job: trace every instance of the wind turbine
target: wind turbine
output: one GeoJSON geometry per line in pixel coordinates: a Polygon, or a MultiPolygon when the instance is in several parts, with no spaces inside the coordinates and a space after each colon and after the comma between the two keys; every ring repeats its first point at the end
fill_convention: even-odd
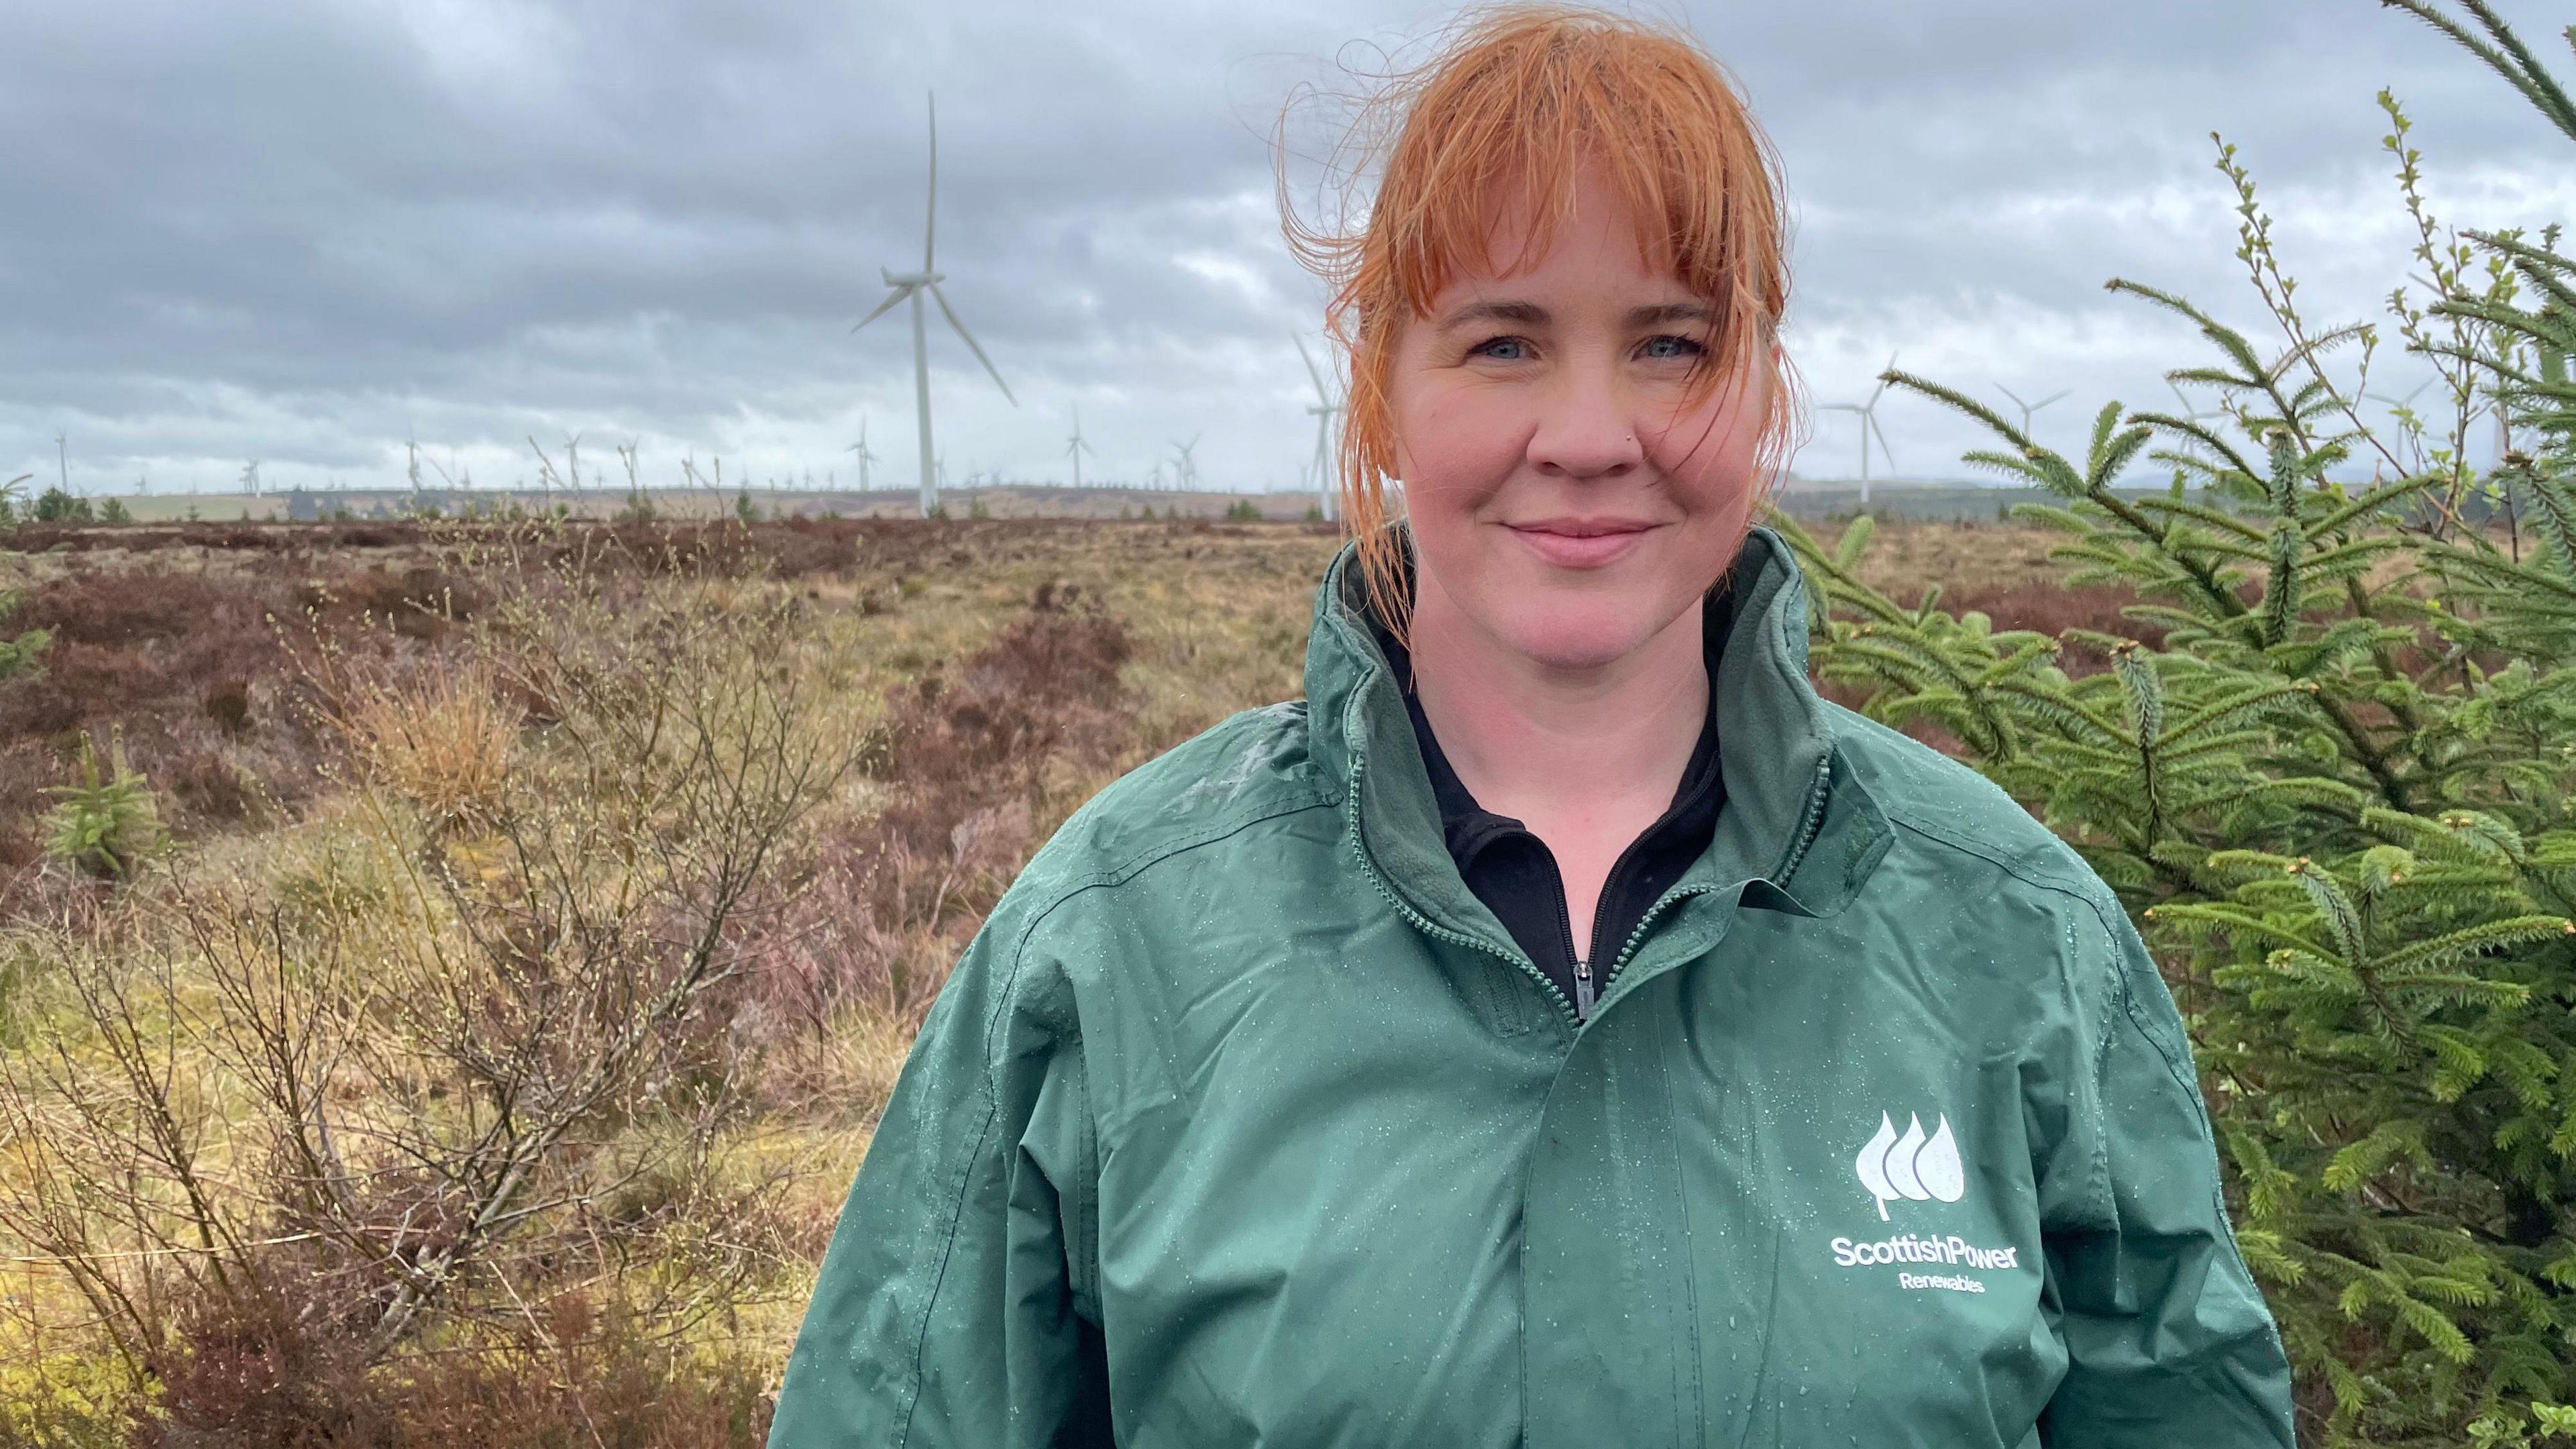
{"type": "Polygon", "coordinates": [[[1175,463],[1175,488],[1179,491],[1194,491],[1199,483],[1193,452],[1196,443],[1202,435],[1196,433],[1186,444],[1175,440],[1173,444],[1177,455],[1175,463]]]}
{"type": "Polygon", "coordinates": [[[1078,405],[1073,408],[1073,431],[1068,440],[1067,454],[1072,461],[1073,487],[1078,490],[1082,487],[1081,470],[1083,453],[1091,453],[1096,458],[1096,452],[1082,437],[1079,420],[1078,405]]]}
{"type": "MultiPolygon", "coordinates": [[[[2229,416],[2224,408],[2195,409],[2190,398],[2173,379],[2167,378],[2169,389],[2173,392],[2181,409],[2180,416],[2186,421],[2196,424],[2209,420],[2229,416]]],[[[2203,459],[2204,445],[2195,437],[2187,440],[2183,451],[2190,459],[2203,459]]]]}
{"type": "Polygon", "coordinates": [[[863,416],[859,440],[843,450],[854,454],[860,477],[859,492],[866,493],[870,487],[870,465],[878,458],[869,448],[866,440],[867,422],[863,416]]]}
{"type": "Polygon", "coordinates": [[[1877,386],[1866,404],[1826,404],[1826,410],[1851,412],[1859,416],[1861,429],[1860,504],[1865,509],[1870,501],[1870,444],[1872,436],[1876,437],[1882,460],[1889,464],[1892,473],[1892,454],[1875,416],[1875,410],[1888,386],[1884,374],[1894,370],[1897,355],[1893,352],[1877,386]]]}
{"type": "Polygon", "coordinates": [[[2364,397],[2382,402],[2393,410],[2411,409],[2413,401],[2432,384],[2433,379],[2426,379],[2402,396],[2395,397],[2379,392],[2364,392],[2364,397]]]}
{"type": "Polygon", "coordinates": [[[2010,389],[1998,386],[1998,390],[2014,402],[2021,412],[2021,431],[2025,437],[2029,437],[2033,415],[2037,412],[2069,395],[2068,391],[2061,391],[2035,403],[2027,402],[2010,389]]]}
{"type": "Polygon", "coordinates": [[[938,284],[945,276],[934,269],[936,173],[935,95],[930,99],[929,180],[925,216],[924,259],[920,271],[897,274],[881,267],[881,278],[891,290],[878,306],[851,329],[856,332],[906,299],[910,300],[915,369],[920,478],[920,513],[927,518],[938,504],[927,366],[925,317],[922,296],[925,291],[936,301],[944,317],[983,365],[1014,407],[1017,402],[998,372],[952,308],[938,284]]]}
{"type": "Polygon", "coordinates": [[[1318,428],[1313,466],[1320,515],[1330,521],[1336,514],[1336,491],[1331,487],[1330,436],[1334,417],[1340,410],[1300,336],[1294,337],[1317,396],[1317,402],[1306,407],[1306,412],[1317,419],[1318,428]]]}

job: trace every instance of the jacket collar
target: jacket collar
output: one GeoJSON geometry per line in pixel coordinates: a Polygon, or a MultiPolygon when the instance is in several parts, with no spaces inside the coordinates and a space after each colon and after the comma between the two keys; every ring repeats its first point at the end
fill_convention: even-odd
{"type": "MultiPolygon", "coordinates": [[[[1714,690],[1725,800],[1712,842],[1674,890],[1740,897],[1749,905],[1812,915],[1829,915],[1847,904],[1886,845],[1887,824],[1835,751],[1825,706],[1807,681],[1808,606],[1804,581],[1785,542],[1770,529],[1756,528],[1722,584],[1733,600],[1714,690]]],[[[1505,929],[1467,889],[1446,849],[1440,814],[1397,682],[1372,629],[1355,545],[1345,545],[1328,569],[1318,594],[1306,665],[1310,747],[1315,765],[1357,793],[1351,811],[1361,852],[1393,891],[1437,928],[1475,938],[1498,952],[1517,954],[1505,929]]]]}

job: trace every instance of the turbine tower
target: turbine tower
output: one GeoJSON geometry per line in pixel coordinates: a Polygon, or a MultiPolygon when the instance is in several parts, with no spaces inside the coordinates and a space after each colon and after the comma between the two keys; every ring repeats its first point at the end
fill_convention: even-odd
{"type": "Polygon", "coordinates": [[[1866,404],[1829,404],[1824,410],[1851,412],[1859,416],[1861,430],[1860,505],[1866,509],[1870,500],[1870,444],[1873,434],[1877,440],[1881,459],[1889,465],[1892,474],[1892,453],[1876,420],[1875,411],[1888,385],[1884,374],[1894,370],[1897,355],[1892,353],[1888,364],[1866,404]]]}
{"type": "Polygon", "coordinates": [[[1194,434],[1191,440],[1185,443],[1176,440],[1173,444],[1176,451],[1175,468],[1175,489],[1179,491],[1195,491],[1198,485],[1198,475],[1192,450],[1202,434],[1194,434]]]}
{"type": "Polygon", "coordinates": [[[1325,520],[1332,520],[1336,515],[1337,494],[1331,483],[1330,442],[1333,420],[1340,408],[1313,361],[1301,337],[1295,337],[1297,346],[1316,392],[1317,402],[1305,408],[1308,414],[1316,418],[1318,427],[1314,464],[1319,513],[1325,520]]]}
{"type": "Polygon", "coordinates": [[[1096,459],[1096,453],[1082,436],[1079,419],[1078,404],[1073,408],[1073,431],[1068,440],[1067,454],[1072,464],[1073,487],[1078,490],[1082,487],[1081,469],[1083,455],[1090,452],[1096,459]]]}
{"type": "Polygon", "coordinates": [[[859,491],[865,493],[870,489],[870,465],[878,458],[869,448],[866,440],[867,422],[863,416],[859,440],[843,450],[855,455],[860,480],[859,491]]]}
{"type": "Polygon", "coordinates": [[[929,517],[937,505],[938,482],[936,477],[927,364],[924,292],[936,301],[944,317],[983,365],[1006,397],[1016,407],[1016,400],[990,360],[960,320],[938,285],[945,277],[934,267],[936,172],[935,95],[930,99],[929,174],[923,261],[920,271],[897,274],[881,267],[881,277],[890,290],[878,306],[851,329],[854,333],[901,302],[910,299],[915,372],[920,474],[919,508],[922,516],[929,517]]]}

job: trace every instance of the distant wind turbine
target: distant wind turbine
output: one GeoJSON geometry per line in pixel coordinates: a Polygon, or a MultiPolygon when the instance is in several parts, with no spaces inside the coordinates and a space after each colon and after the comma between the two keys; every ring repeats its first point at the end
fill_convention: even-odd
{"type": "Polygon", "coordinates": [[[1826,404],[1826,410],[1851,412],[1858,415],[1861,429],[1860,504],[1864,508],[1869,504],[1871,487],[1870,456],[1871,439],[1875,436],[1883,462],[1893,469],[1892,454],[1874,413],[1888,385],[1884,374],[1895,370],[1896,354],[1892,353],[1887,366],[1883,371],[1878,386],[1865,404],[1826,404]]]}
{"type": "Polygon", "coordinates": [[[1073,409],[1073,431],[1068,440],[1067,455],[1071,460],[1073,487],[1077,489],[1082,487],[1082,458],[1085,453],[1090,453],[1096,458],[1096,453],[1084,439],[1081,431],[1077,404],[1073,409]]]}
{"type": "Polygon", "coordinates": [[[2033,417],[2037,412],[2069,395],[2068,391],[2061,391],[2035,403],[2025,401],[2010,389],[1998,385],[1998,389],[2018,407],[2021,413],[2021,430],[2025,438],[2029,436],[2033,417]]]}
{"type": "Polygon", "coordinates": [[[1316,418],[1318,427],[1313,465],[1319,512],[1328,521],[1336,516],[1336,492],[1332,485],[1330,462],[1330,440],[1333,420],[1340,407],[1312,359],[1301,336],[1294,338],[1316,393],[1317,401],[1306,408],[1307,413],[1316,418]]]}
{"type": "Polygon", "coordinates": [[[2411,407],[2414,399],[2419,396],[2431,385],[2434,379],[2426,379],[2402,396],[2394,396],[2373,391],[2364,393],[2364,397],[2383,402],[2393,409],[2411,407]]]}
{"type": "Polygon", "coordinates": [[[2432,383],[2433,379],[2427,379],[2400,397],[2377,392],[2364,392],[2363,397],[2378,401],[2390,409],[2391,413],[2406,417],[2413,417],[2413,400],[2422,394],[2432,383]]]}
{"type": "Polygon", "coordinates": [[[1202,435],[1194,434],[1191,440],[1185,443],[1176,440],[1173,444],[1177,455],[1175,462],[1175,487],[1182,491],[1194,491],[1198,485],[1199,477],[1192,451],[1202,435]]]}
{"type": "Polygon", "coordinates": [[[854,454],[859,472],[859,490],[863,493],[870,489],[870,466],[878,457],[869,449],[866,438],[867,422],[863,416],[859,440],[842,451],[854,454]]]}
{"type": "Polygon", "coordinates": [[[925,291],[936,301],[944,317],[983,365],[1006,397],[1016,407],[1016,401],[995,367],[965,327],[938,286],[945,276],[934,268],[936,173],[935,95],[930,100],[929,179],[925,218],[924,259],[920,271],[897,274],[881,267],[881,276],[890,291],[877,307],[851,329],[856,332],[906,299],[910,299],[915,370],[920,474],[920,513],[926,518],[937,505],[936,457],[933,445],[927,363],[925,318],[922,297],[925,291]]]}
{"type": "MultiPolygon", "coordinates": [[[[2173,379],[2167,378],[2169,389],[2174,393],[2181,410],[2179,416],[2186,421],[2196,425],[2209,420],[2227,417],[2228,413],[2223,408],[2195,409],[2190,398],[2173,379]]],[[[2197,437],[2187,439],[2183,452],[2190,458],[2205,461],[2205,446],[2197,437]]]]}

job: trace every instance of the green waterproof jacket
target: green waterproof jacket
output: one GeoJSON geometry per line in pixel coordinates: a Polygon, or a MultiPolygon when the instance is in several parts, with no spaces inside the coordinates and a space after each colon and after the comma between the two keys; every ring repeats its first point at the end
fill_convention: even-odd
{"type": "Polygon", "coordinates": [[[1308,646],[1307,700],[1240,714],[1127,776],[1080,810],[1026,868],[957,966],[913,1050],[840,1220],[784,1381],[771,1449],[853,1446],[1580,1446],[2056,1446],[2221,1449],[2292,1444],[2285,1355],[2228,1227],[2211,1135],[2174,1005],[2120,906],[2082,861],[1978,775],[1816,696],[1805,677],[1806,592],[1784,544],[1757,530],[1716,603],[1732,611],[1715,690],[1726,798],[1711,847],[1634,929],[1588,1021],[1530,963],[1455,871],[1400,692],[1366,623],[1350,550],[1326,574],[1308,646]]]}

